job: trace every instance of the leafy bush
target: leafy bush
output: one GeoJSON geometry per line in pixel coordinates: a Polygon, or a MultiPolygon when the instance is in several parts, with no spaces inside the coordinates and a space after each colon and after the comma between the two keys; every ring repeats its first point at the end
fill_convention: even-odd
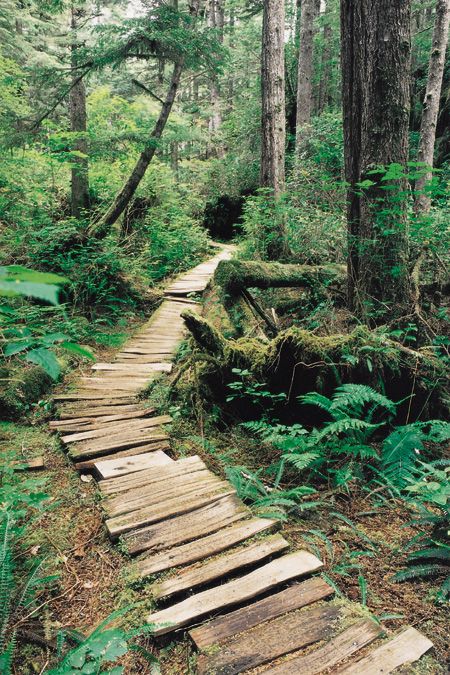
{"type": "Polygon", "coordinates": [[[436,595],[436,602],[446,602],[450,597],[450,468],[444,465],[441,469],[442,461],[429,464],[422,463],[415,470],[405,490],[411,497],[418,512],[416,517],[408,524],[420,528],[421,532],[413,540],[409,546],[419,546],[407,556],[407,569],[397,572],[392,579],[398,582],[431,577],[441,578],[441,585],[436,595]]]}

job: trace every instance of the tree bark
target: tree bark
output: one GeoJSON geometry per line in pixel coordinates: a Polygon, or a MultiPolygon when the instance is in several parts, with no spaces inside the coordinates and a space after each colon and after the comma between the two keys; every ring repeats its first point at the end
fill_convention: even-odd
{"type": "MultiPolygon", "coordinates": [[[[219,78],[217,73],[214,73],[210,82],[210,98],[212,113],[209,122],[209,131],[212,137],[218,132],[222,124],[222,117],[219,78]]],[[[217,31],[217,40],[223,45],[224,37],[224,22],[225,0],[210,0],[208,11],[208,25],[217,31]]],[[[224,156],[223,147],[219,144],[215,149],[219,158],[224,156]]]]}
{"type": "Polygon", "coordinates": [[[410,0],[358,0],[341,0],[341,16],[345,167],[348,185],[348,278],[350,307],[362,320],[376,323],[402,314],[409,302],[410,297],[406,227],[406,204],[407,180],[397,173],[393,180],[383,180],[385,173],[382,168],[395,163],[404,168],[408,158],[408,130],[410,106],[409,74],[410,70],[410,0]],[[360,184],[366,180],[366,186],[362,189],[360,184]]]}
{"type": "Polygon", "coordinates": [[[84,156],[76,156],[72,157],[71,180],[71,215],[75,218],[79,219],[88,214],[90,208],[89,177],[88,145],[86,133],[87,127],[86,90],[84,80],[79,78],[75,69],[78,64],[77,53],[78,49],[76,33],[78,26],[79,19],[83,18],[85,13],[84,7],[75,7],[72,3],[71,12],[72,42],[71,47],[71,63],[73,70],[72,86],[69,96],[69,115],[71,132],[76,134],[72,149],[84,156]]]}
{"type": "MultiPolygon", "coordinates": [[[[262,68],[261,72],[262,94],[261,170],[260,179],[261,186],[270,189],[276,199],[285,188],[285,148],[286,134],[285,111],[285,75],[284,42],[285,18],[284,0],[264,0],[262,39],[262,68]]],[[[268,254],[269,259],[277,259],[286,253],[287,246],[284,222],[279,218],[269,235],[268,254]]]]}
{"type": "MultiPolygon", "coordinates": [[[[437,0],[434,30],[429,64],[428,77],[421,122],[418,156],[418,162],[422,162],[429,168],[433,168],[435,139],[444,70],[449,28],[450,14],[450,0],[437,0]]],[[[431,205],[430,195],[423,190],[432,177],[432,171],[426,171],[416,182],[415,188],[416,192],[415,210],[417,214],[428,212],[431,205]]]]}
{"type": "Polygon", "coordinates": [[[327,14],[327,8],[325,5],[324,13],[323,36],[324,43],[323,48],[321,62],[321,75],[319,87],[318,104],[318,113],[321,114],[330,103],[330,85],[332,69],[332,43],[333,33],[330,18],[327,14]]]}
{"type": "MultiPolygon", "coordinates": [[[[143,150],[128,179],[116,197],[107,212],[97,221],[92,224],[89,233],[98,237],[106,236],[112,226],[120,216],[132,198],[153,158],[173,106],[178,89],[184,64],[183,58],[175,63],[168,91],[158,119],[150,136],[149,142],[143,150]]],[[[200,0],[192,0],[189,4],[190,15],[194,17],[198,15],[200,0]]]]}
{"type": "Polygon", "coordinates": [[[297,148],[301,139],[301,132],[303,127],[310,123],[313,103],[313,58],[314,36],[314,22],[317,16],[318,10],[318,4],[317,0],[302,0],[301,7],[300,30],[300,46],[298,68],[297,101],[296,128],[297,148]]]}

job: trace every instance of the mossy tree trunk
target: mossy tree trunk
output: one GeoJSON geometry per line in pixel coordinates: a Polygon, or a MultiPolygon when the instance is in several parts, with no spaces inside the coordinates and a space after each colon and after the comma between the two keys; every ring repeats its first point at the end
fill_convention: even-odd
{"type": "Polygon", "coordinates": [[[364,321],[378,323],[409,313],[411,304],[408,263],[408,241],[406,227],[407,182],[401,173],[408,160],[408,141],[410,102],[410,0],[357,0],[341,0],[342,66],[342,86],[344,117],[344,139],[346,179],[349,185],[348,200],[348,271],[350,308],[364,321]],[[391,172],[392,180],[387,180],[383,168],[396,164],[398,170],[391,172]]]}
{"type": "MultiPolygon", "coordinates": [[[[284,0],[264,0],[263,9],[261,87],[262,85],[261,152],[260,186],[266,188],[276,201],[285,188],[285,147],[286,139],[285,106],[285,66],[284,53],[285,9],[284,0]]],[[[288,250],[284,218],[277,214],[277,209],[274,208],[274,217],[269,230],[260,233],[267,242],[267,255],[270,260],[276,260],[287,256],[288,250]]]]}

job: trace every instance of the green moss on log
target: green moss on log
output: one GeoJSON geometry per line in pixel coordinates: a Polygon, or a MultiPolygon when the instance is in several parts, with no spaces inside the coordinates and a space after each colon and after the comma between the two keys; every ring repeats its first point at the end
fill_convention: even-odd
{"type": "Polygon", "coordinates": [[[315,266],[257,262],[251,261],[228,260],[220,262],[215,273],[214,280],[222,289],[225,294],[236,295],[246,288],[256,288],[265,289],[277,287],[312,287],[318,284],[326,284],[337,280],[342,282],[345,278],[346,270],[344,265],[321,265],[315,266]]]}
{"type": "Polygon", "coordinates": [[[235,368],[245,369],[251,372],[254,381],[266,384],[270,391],[286,393],[290,402],[294,404],[298,396],[315,390],[330,396],[337,385],[348,382],[368,384],[385,392],[394,401],[405,400],[408,406],[411,398],[410,415],[423,412],[424,402],[437,416],[442,410],[448,385],[445,367],[431,352],[415,352],[390,340],[380,331],[372,331],[363,325],[348,334],[322,336],[294,327],[283,332],[270,342],[246,338],[227,340],[206,321],[191,313],[184,313],[185,322],[201,350],[215,357],[214,363],[208,361],[199,372],[210,398],[223,404],[229,392],[227,385],[236,379],[235,368]]]}

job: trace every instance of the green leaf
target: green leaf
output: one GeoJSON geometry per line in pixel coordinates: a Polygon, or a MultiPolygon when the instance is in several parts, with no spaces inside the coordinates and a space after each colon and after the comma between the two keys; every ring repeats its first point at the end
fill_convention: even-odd
{"type": "Polygon", "coordinates": [[[25,341],[7,343],[3,350],[3,356],[8,357],[26,350],[34,344],[34,340],[23,340],[25,341]]]}
{"type": "Polygon", "coordinates": [[[54,285],[14,281],[6,281],[0,280],[0,296],[4,296],[13,297],[22,295],[27,297],[31,297],[47,301],[52,304],[57,305],[58,303],[59,287],[54,285]]]}
{"type": "Polygon", "coordinates": [[[95,356],[89,348],[80,345],[76,343],[68,342],[63,342],[59,345],[66,350],[79,356],[85,357],[93,361],[97,360],[95,356]]]}
{"type": "Polygon", "coordinates": [[[61,371],[60,366],[53,352],[44,348],[38,348],[33,350],[32,350],[26,354],[25,359],[30,362],[41,366],[46,373],[54,380],[57,380],[61,371]]]}

